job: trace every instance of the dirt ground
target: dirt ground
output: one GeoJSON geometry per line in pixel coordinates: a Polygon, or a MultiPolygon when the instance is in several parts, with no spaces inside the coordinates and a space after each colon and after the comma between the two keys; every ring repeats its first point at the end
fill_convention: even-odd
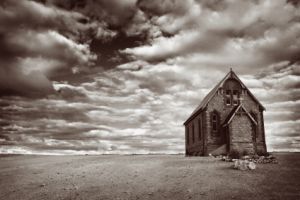
{"type": "Polygon", "coordinates": [[[101,200],[110,199],[118,200],[125,199],[153,199],[157,200],[164,199],[180,200],[191,199],[300,199],[300,153],[275,154],[280,164],[258,164],[257,169],[253,171],[239,171],[231,168],[232,163],[224,162],[215,158],[205,157],[185,157],[181,155],[129,155],[125,156],[115,155],[89,156],[35,156],[31,155],[5,156],[0,156],[0,199],[10,200],[21,199],[27,200],[56,199],[97,199],[101,200]]]}

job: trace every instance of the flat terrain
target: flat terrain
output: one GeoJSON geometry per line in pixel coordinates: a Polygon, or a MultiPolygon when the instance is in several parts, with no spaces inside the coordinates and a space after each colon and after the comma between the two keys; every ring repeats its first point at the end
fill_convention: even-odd
{"type": "Polygon", "coordinates": [[[8,200],[13,199],[31,200],[50,199],[117,199],[153,199],[157,200],[164,199],[180,200],[189,199],[292,199],[300,199],[300,153],[291,153],[285,154],[275,154],[280,164],[258,164],[257,169],[253,171],[239,171],[231,168],[232,163],[223,162],[215,158],[205,157],[185,157],[181,155],[135,155],[121,156],[117,155],[89,156],[0,156],[0,199],[8,200]]]}

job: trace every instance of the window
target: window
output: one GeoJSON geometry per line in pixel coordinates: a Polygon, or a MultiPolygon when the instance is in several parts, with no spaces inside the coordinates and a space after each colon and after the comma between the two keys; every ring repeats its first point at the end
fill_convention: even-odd
{"type": "Polygon", "coordinates": [[[226,97],[226,105],[231,105],[231,98],[230,97],[226,97]]]}
{"type": "Polygon", "coordinates": [[[192,126],[192,143],[196,142],[195,141],[195,136],[194,127],[194,123],[192,126]]]}
{"type": "Polygon", "coordinates": [[[238,105],[238,101],[239,93],[237,90],[233,90],[233,105],[238,105]]]}
{"type": "Polygon", "coordinates": [[[216,132],[217,130],[217,115],[218,114],[214,113],[212,115],[212,128],[213,132],[216,132]]]}
{"type": "Polygon", "coordinates": [[[200,117],[198,120],[198,129],[199,127],[198,134],[198,140],[201,140],[202,128],[202,120],[200,117]]]}
{"type": "Polygon", "coordinates": [[[226,90],[226,105],[231,105],[231,90],[226,90]]]}
{"type": "Polygon", "coordinates": [[[228,90],[230,89],[226,90],[225,101],[226,105],[230,106],[231,105],[238,105],[239,101],[239,91],[237,90],[228,90]]]}
{"type": "Polygon", "coordinates": [[[233,105],[238,105],[238,99],[233,99],[233,105]]]}

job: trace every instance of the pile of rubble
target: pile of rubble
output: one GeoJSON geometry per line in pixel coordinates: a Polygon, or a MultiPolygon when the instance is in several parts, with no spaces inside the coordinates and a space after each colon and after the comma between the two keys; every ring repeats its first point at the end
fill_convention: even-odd
{"type": "Polygon", "coordinates": [[[274,156],[270,155],[268,156],[258,156],[254,158],[253,159],[254,162],[257,163],[262,163],[264,164],[269,163],[274,164],[278,164],[278,161],[274,156]]]}
{"type": "Polygon", "coordinates": [[[246,160],[241,160],[239,159],[235,161],[233,167],[234,169],[243,170],[243,171],[246,170],[252,170],[256,169],[256,164],[254,162],[246,160]]]}
{"type": "MultiPolygon", "coordinates": [[[[213,156],[213,157],[221,159],[222,161],[229,162],[234,162],[233,168],[235,169],[244,170],[253,170],[256,168],[256,164],[265,164],[269,163],[274,164],[278,164],[278,160],[272,155],[265,156],[251,155],[242,156],[240,159],[235,159],[228,157],[230,156],[224,156],[220,155],[218,156],[213,156]]],[[[210,156],[212,156],[211,154],[210,156]]]]}

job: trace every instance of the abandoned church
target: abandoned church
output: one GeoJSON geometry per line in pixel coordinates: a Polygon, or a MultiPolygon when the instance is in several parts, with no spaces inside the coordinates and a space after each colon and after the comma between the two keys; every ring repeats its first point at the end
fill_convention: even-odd
{"type": "Polygon", "coordinates": [[[242,82],[234,72],[231,70],[207,95],[184,123],[185,127],[186,155],[190,156],[213,155],[227,154],[233,151],[246,154],[266,153],[267,149],[266,148],[263,112],[265,109],[262,105],[242,82]]]}

